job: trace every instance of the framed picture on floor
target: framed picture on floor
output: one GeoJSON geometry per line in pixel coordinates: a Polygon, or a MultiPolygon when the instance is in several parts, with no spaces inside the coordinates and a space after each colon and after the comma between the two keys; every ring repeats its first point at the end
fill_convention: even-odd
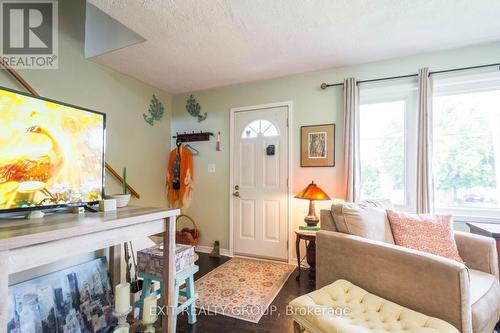
{"type": "Polygon", "coordinates": [[[335,167],[335,124],[323,124],[324,125],[301,126],[301,167],[335,167]]]}
{"type": "Polygon", "coordinates": [[[108,273],[106,258],[100,258],[26,281],[9,287],[9,310],[7,314],[7,333],[74,332],[85,333],[112,333],[118,322],[112,313],[113,296],[112,288],[108,273]]]}

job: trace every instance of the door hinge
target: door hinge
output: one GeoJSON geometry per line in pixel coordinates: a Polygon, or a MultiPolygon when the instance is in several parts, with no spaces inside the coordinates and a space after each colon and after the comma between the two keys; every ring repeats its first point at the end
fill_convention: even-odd
{"type": "Polygon", "coordinates": [[[287,251],[289,248],[289,240],[287,240],[287,251]]]}
{"type": "Polygon", "coordinates": [[[289,127],[289,118],[287,118],[286,121],[286,126],[289,127]]]}
{"type": "Polygon", "coordinates": [[[289,178],[286,179],[287,189],[289,186],[289,178]]]}

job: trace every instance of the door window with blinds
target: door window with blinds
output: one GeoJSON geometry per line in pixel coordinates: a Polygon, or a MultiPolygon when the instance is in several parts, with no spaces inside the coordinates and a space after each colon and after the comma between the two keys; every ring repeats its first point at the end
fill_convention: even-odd
{"type": "Polygon", "coordinates": [[[481,216],[498,215],[500,207],[500,75],[499,70],[492,72],[442,76],[434,75],[433,80],[433,159],[434,193],[435,205],[438,210],[452,211],[458,215],[477,215],[481,216]]]}
{"type": "Polygon", "coordinates": [[[360,142],[361,199],[380,198],[390,199],[397,207],[411,209],[415,204],[414,195],[415,185],[416,145],[417,79],[410,80],[394,80],[376,84],[370,83],[360,84],[360,128],[359,132],[360,142]]]}

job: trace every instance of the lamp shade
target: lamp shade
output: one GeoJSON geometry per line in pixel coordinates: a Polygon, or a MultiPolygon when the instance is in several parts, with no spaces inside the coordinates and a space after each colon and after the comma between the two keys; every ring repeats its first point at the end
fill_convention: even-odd
{"type": "Polygon", "coordinates": [[[330,197],[320,188],[312,181],[306,188],[298,193],[295,197],[295,198],[311,200],[330,200],[330,197]]]}

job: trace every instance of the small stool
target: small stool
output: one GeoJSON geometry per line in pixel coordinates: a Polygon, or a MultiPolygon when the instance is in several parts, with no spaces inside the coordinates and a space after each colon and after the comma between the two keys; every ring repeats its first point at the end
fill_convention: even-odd
{"type": "MultiPolygon", "coordinates": [[[[175,274],[176,276],[174,282],[174,303],[176,307],[174,311],[175,316],[173,320],[174,333],[176,329],[177,316],[185,310],[188,309],[188,323],[192,324],[196,323],[196,315],[195,302],[199,295],[195,293],[194,284],[194,275],[199,269],[198,265],[193,265],[175,274]],[[179,299],[180,295],[186,297],[186,300],[181,304],[179,304],[179,299]],[[185,283],[185,290],[180,289],[185,283]]],[[[135,307],[139,307],[140,311],[139,315],[142,320],[143,310],[144,299],[149,296],[152,295],[160,296],[160,301],[162,296],[163,284],[162,277],[141,272],[139,272],[139,277],[143,278],[143,290],[140,299],[135,303],[135,307]],[[160,282],[160,289],[151,292],[151,286],[154,280],[160,282]]]]}

